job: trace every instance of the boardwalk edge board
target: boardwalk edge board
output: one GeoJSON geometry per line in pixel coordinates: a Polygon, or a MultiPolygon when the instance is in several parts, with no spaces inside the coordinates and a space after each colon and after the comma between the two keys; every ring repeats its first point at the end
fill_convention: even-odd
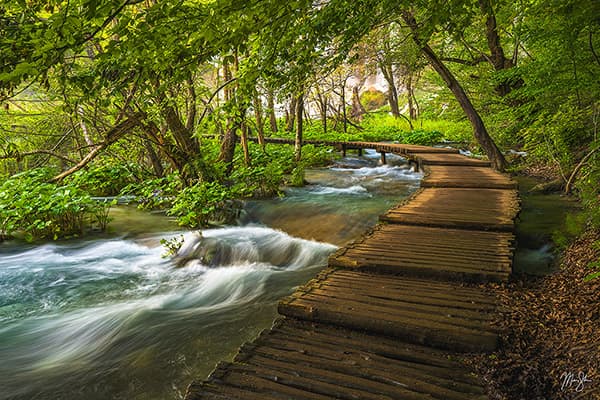
{"type": "MultiPolygon", "coordinates": [[[[392,153],[405,157],[425,172],[422,188],[380,217],[380,222],[345,247],[339,249],[328,258],[328,267],[279,302],[278,309],[280,315],[271,328],[262,331],[254,341],[244,344],[231,362],[221,362],[204,382],[193,382],[187,389],[186,400],[211,399],[332,399],[336,398],[391,399],[487,400],[482,382],[459,361],[463,352],[491,352],[497,347],[500,337],[490,322],[499,310],[498,299],[484,287],[475,284],[506,281],[510,277],[515,246],[514,223],[521,208],[516,183],[508,176],[491,170],[489,161],[467,158],[454,149],[387,143],[304,141],[308,144],[332,146],[344,151],[350,149],[373,149],[383,154],[392,153]]],[[[293,144],[295,140],[266,138],[266,143],[293,144]]]]}

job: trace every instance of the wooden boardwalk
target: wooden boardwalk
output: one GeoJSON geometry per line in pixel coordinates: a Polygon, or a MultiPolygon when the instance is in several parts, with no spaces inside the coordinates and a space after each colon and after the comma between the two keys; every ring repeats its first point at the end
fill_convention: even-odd
{"type": "Polygon", "coordinates": [[[514,243],[513,229],[519,206],[515,182],[488,167],[490,162],[466,158],[453,149],[361,142],[318,142],[346,150],[371,148],[383,153],[394,153],[409,158],[425,171],[422,189],[405,202],[380,217],[381,222],[357,241],[337,251],[329,260],[329,267],[279,303],[280,319],[253,342],[243,346],[232,363],[220,363],[206,381],[189,385],[185,400],[212,399],[487,399],[481,383],[466,367],[457,361],[461,353],[494,351],[499,338],[490,324],[497,306],[497,299],[476,283],[507,280],[511,272],[514,243]]]}

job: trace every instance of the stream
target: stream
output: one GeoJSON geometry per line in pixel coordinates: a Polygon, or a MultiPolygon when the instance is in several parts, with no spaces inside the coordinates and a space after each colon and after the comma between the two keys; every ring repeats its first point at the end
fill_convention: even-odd
{"type": "Polygon", "coordinates": [[[402,159],[388,155],[388,165],[379,165],[377,152],[367,151],[364,157],[347,157],[328,168],[307,170],[307,187],[286,189],[286,197],[246,203],[239,225],[193,232],[180,230],[168,217],[136,210],[130,206],[120,206],[111,211],[113,234],[100,238],[34,245],[10,242],[0,244],[0,399],[181,399],[189,382],[206,378],[219,361],[233,358],[240,345],[270,326],[276,316],[277,301],[308,280],[326,265],[328,256],[338,247],[359,236],[377,221],[378,216],[418,188],[421,174],[412,172],[402,159]],[[183,238],[182,257],[177,260],[163,257],[165,250],[160,244],[161,239],[183,238]]]}

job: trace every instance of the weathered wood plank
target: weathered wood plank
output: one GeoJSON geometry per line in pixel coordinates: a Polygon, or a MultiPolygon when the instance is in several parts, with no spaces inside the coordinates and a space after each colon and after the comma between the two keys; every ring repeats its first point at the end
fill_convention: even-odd
{"type": "Polygon", "coordinates": [[[205,383],[189,385],[186,400],[207,399],[256,399],[260,398],[279,399],[395,399],[482,400],[486,398],[483,390],[474,376],[459,363],[451,360],[446,354],[424,347],[403,343],[393,339],[330,326],[287,319],[282,319],[270,330],[265,331],[251,344],[243,345],[233,363],[221,363],[205,383]]]}
{"type": "Polygon", "coordinates": [[[415,152],[410,155],[423,167],[427,165],[457,166],[472,167],[491,167],[491,163],[490,161],[471,158],[458,154],[443,154],[419,153],[415,152]]]}
{"type": "Polygon", "coordinates": [[[380,224],[358,240],[346,247],[341,249],[329,258],[330,266],[373,272],[439,279],[473,282],[488,281],[503,281],[508,279],[512,265],[514,235],[510,233],[439,228],[394,224],[380,224]]]}
{"type": "Polygon", "coordinates": [[[497,230],[511,232],[514,228],[514,221],[519,211],[519,204],[517,192],[513,190],[482,189],[444,188],[424,188],[412,197],[410,201],[390,210],[379,218],[383,221],[413,225],[419,225],[435,227],[458,228],[477,230],[497,230]]]}
{"type": "Polygon", "coordinates": [[[485,167],[468,167],[424,165],[425,176],[421,183],[421,187],[472,188],[505,189],[518,189],[518,184],[506,175],[485,167]]]}
{"type": "MultiPolygon", "coordinates": [[[[422,344],[457,351],[490,351],[496,348],[498,338],[489,325],[484,322],[489,303],[482,306],[479,317],[475,317],[456,303],[446,307],[439,307],[402,301],[402,296],[406,291],[387,287],[381,280],[376,284],[371,283],[371,274],[355,272],[355,277],[363,281],[358,284],[371,293],[367,295],[348,290],[343,294],[319,290],[319,285],[327,282],[330,276],[335,276],[337,271],[329,270],[290,296],[281,301],[279,305],[279,313],[291,317],[312,321],[332,324],[354,329],[359,329],[402,338],[413,343],[422,344]]],[[[471,291],[481,298],[486,294],[476,288],[462,288],[463,291],[471,291]]],[[[427,286],[427,281],[413,280],[416,290],[420,286],[427,286]]],[[[439,291],[446,292],[452,289],[451,284],[439,291]]],[[[388,276],[388,283],[392,285],[396,278],[388,276]]],[[[421,303],[428,302],[423,297],[421,303]]],[[[412,301],[419,301],[417,297],[412,301]]]]}

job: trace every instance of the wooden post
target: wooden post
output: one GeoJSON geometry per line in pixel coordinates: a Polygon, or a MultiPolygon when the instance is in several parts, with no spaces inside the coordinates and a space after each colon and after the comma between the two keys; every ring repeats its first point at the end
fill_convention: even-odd
{"type": "Polygon", "coordinates": [[[363,150],[362,148],[358,148],[358,155],[360,158],[363,154],[363,150]]]}
{"type": "Polygon", "coordinates": [[[346,157],[346,152],[347,148],[346,144],[342,144],[342,151],[343,157],[346,157]]]}
{"type": "Polygon", "coordinates": [[[385,166],[386,162],[386,153],[385,151],[381,151],[380,153],[381,157],[381,161],[385,166]]]}
{"type": "Polygon", "coordinates": [[[419,172],[420,170],[420,166],[418,161],[416,160],[409,160],[409,166],[412,164],[410,163],[414,164],[413,167],[414,172],[419,172]]]}

